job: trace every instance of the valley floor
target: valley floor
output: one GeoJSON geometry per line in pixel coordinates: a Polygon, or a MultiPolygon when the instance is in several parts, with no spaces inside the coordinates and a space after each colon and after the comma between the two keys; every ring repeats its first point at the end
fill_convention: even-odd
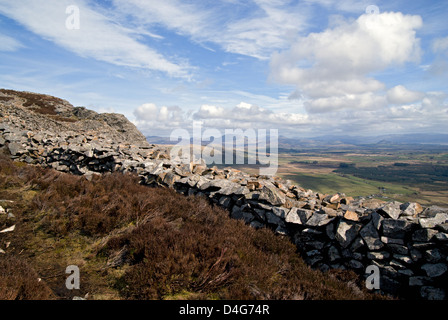
{"type": "MultiPolygon", "coordinates": [[[[283,178],[291,180],[302,187],[326,194],[344,193],[349,196],[358,197],[370,197],[385,201],[396,200],[400,202],[416,201],[424,206],[437,205],[448,208],[448,146],[412,145],[367,145],[365,146],[340,146],[312,148],[279,149],[279,166],[277,174],[283,178]]],[[[232,167],[255,174],[259,171],[258,167],[253,165],[233,165],[232,167]]]]}

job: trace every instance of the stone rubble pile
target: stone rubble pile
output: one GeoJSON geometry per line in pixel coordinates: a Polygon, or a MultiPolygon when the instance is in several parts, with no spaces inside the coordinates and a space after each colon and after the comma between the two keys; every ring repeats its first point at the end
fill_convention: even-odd
{"type": "Polygon", "coordinates": [[[11,158],[31,164],[37,164],[53,168],[59,171],[79,175],[85,175],[89,177],[95,174],[117,171],[125,171],[129,168],[134,172],[134,166],[149,159],[168,159],[169,155],[166,147],[154,145],[137,146],[127,143],[120,143],[104,137],[95,135],[81,134],[74,132],[63,132],[57,133],[46,131],[36,133],[25,130],[10,130],[11,126],[0,124],[0,142],[0,148],[6,144],[11,158]]]}
{"type": "Polygon", "coordinates": [[[170,158],[167,147],[141,143],[134,145],[125,141],[115,141],[106,135],[52,130],[29,131],[5,116],[0,123],[0,148],[7,150],[12,159],[49,167],[64,172],[90,177],[95,174],[102,174],[116,171],[137,173],[144,185],[169,187],[185,195],[207,197],[212,202],[228,210],[233,218],[240,219],[255,228],[270,227],[278,234],[290,237],[294,242],[307,263],[324,271],[334,268],[353,270],[364,275],[368,266],[375,265],[380,269],[380,291],[408,298],[446,299],[448,284],[448,209],[435,206],[424,208],[415,202],[403,203],[395,202],[381,203],[362,198],[356,199],[343,194],[325,195],[304,189],[278,177],[271,177],[245,173],[231,168],[220,169],[199,163],[184,164],[170,158]]]}

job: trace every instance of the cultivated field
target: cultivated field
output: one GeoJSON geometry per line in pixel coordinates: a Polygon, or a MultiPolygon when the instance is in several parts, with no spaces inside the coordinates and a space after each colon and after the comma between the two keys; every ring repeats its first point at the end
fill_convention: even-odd
{"type": "MultiPolygon", "coordinates": [[[[329,194],[339,192],[355,197],[360,196],[381,199],[386,201],[391,199],[403,202],[410,201],[416,201],[424,205],[433,205],[448,206],[448,146],[418,145],[377,145],[373,144],[362,146],[334,146],[311,148],[279,149],[279,164],[278,175],[286,179],[290,179],[302,187],[318,192],[329,194]]],[[[258,172],[257,166],[251,165],[232,165],[239,169],[254,173],[258,172]]]]}

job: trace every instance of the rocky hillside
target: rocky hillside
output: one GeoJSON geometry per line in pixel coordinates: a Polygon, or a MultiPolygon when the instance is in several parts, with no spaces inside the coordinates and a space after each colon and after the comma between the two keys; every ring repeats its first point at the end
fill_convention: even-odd
{"type": "MultiPolygon", "coordinates": [[[[122,115],[118,114],[106,113],[100,114],[82,107],[74,107],[67,101],[51,96],[26,92],[21,92],[10,90],[0,89],[0,116],[2,119],[2,123],[8,123],[11,127],[17,130],[24,130],[38,133],[44,138],[48,135],[65,137],[70,139],[82,136],[105,144],[110,143],[120,144],[123,143],[130,143],[140,146],[148,146],[146,139],[137,129],[137,128],[122,115]]],[[[35,137],[36,140],[40,137],[35,137]]]]}
{"type": "Polygon", "coordinates": [[[448,210],[434,206],[425,208],[416,203],[377,203],[363,199],[354,199],[343,194],[326,195],[307,190],[279,178],[247,174],[234,169],[219,169],[195,163],[179,164],[169,159],[168,152],[164,148],[148,144],[134,126],[124,118],[116,115],[100,115],[82,108],[75,108],[63,100],[51,97],[3,90],[0,96],[0,145],[13,159],[53,168],[62,171],[85,176],[89,179],[96,174],[116,172],[132,172],[138,174],[141,184],[168,187],[186,195],[204,197],[227,210],[231,217],[242,220],[255,229],[269,227],[278,234],[290,237],[310,265],[324,271],[335,269],[350,269],[364,275],[368,266],[376,266],[380,272],[380,291],[413,298],[445,299],[448,280],[448,210]]]}
{"type": "Polygon", "coordinates": [[[141,161],[147,158],[155,159],[168,157],[166,149],[155,145],[150,145],[136,127],[122,115],[107,113],[100,114],[82,107],[74,107],[67,101],[47,95],[1,89],[0,96],[0,145],[7,145],[11,157],[32,164],[41,164],[47,166],[53,166],[56,170],[89,175],[103,171],[112,171],[113,167],[107,167],[107,159],[121,155],[124,161],[130,158],[141,161]],[[67,155],[62,155],[68,151],[86,156],[81,162],[74,166],[67,155]],[[87,161],[93,157],[94,161],[87,161]]]}

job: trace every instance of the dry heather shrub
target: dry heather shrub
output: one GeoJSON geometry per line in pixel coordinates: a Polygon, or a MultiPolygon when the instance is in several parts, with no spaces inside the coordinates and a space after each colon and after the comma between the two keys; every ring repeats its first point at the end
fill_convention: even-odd
{"type": "Polygon", "coordinates": [[[7,102],[14,99],[12,98],[14,97],[8,97],[0,96],[0,102],[7,102]]]}
{"type": "Polygon", "coordinates": [[[38,276],[34,269],[26,261],[10,256],[2,256],[0,259],[0,300],[46,300],[53,299],[54,297],[51,290],[43,281],[39,281],[38,276]]]}
{"type": "Polygon", "coordinates": [[[81,177],[59,173],[51,170],[28,167],[19,168],[10,163],[2,164],[0,159],[0,173],[10,170],[18,180],[13,183],[32,185],[38,192],[24,209],[23,214],[33,226],[59,239],[67,236],[71,238],[82,237],[110,239],[99,249],[96,258],[114,260],[113,267],[122,268],[119,273],[111,273],[107,279],[104,275],[104,281],[110,281],[110,275],[115,279],[114,286],[124,299],[210,298],[215,299],[358,299],[373,298],[368,293],[347,285],[343,275],[331,276],[308,267],[297,253],[296,248],[289,240],[277,236],[269,229],[256,230],[239,221],[230,218],[228,212],[210,205],[206,199],[182,196],[169,189],[151,188],[139,185],[137,176],[118,174],[96,177],[91,182],[81,177]]]}
{"type": "Polygon", "coordinates": [[[117,283],[117,287],[126,299],[159,299],[172,297],[182,293],[192,296],[199,294],[210,298],[229,299],[356,299],[368,298],[367,294],[349,288],[333,277],[329,277],[318,271],[312,270],[300,259],[293,244],[274,235],[272,231],[266,229],[258,230],[245,226],[243,222],[230,219],[227,212],[218,208],[212,208],[204,199],[186,198],[167,190],[151,190],[154,210],[157,214],[130,233],[113,238],[106,244],[109,253],[125,248],[128,253],[127,259],[132,267],[126,273],[117,283]]]}
{"type": "Polygon", "coordinates": [[[16,200],[20,195],[20,191],[32,189],[35,187],[34,180],[38,177],[40,177],[45,170],[41,168],[29,166],[19,162],[12,162],[6,155],[0,154],[0,199],[16,200]]]}
{"type": "Polygon", "coordinates": [[[58,234],[66,234],[74,230],[79,230],[84,234],[90,236],[103,236],[117,228],[136,222],[150,210],[151,198],[148,193],[149,189],[138,184],[138,179],[134,176],[116,173],[96,179],[90,182],[80,177],[48,171],[37,183],[43,190],[33,201],[34,209],[47,212],[43,222],[48,230],[58,234]]]}
{"type": "MultiPolygon", "coordinates": [[[[65,102],[59,98],[36,93],[15,91],[13,90],[0,89],[0,93],[3,93],[12,96],[16,96],[23,99],[23,106],[29,108],[38,113],[46,115],[51,118],[57,121],[68,122],[76,122],[77,119],[68,118],[59,116],[56,110],[55,105],[62,104],[65,102]]],[[[3,101],[7,102],[13,99],[13,97],[0,97],[0,102],[3,101]]]]}
{"type": "Polygon", "coordinates": [[[35,93],[15,91],[14,90],[0,89],[0,92],[10,95],[17,96],[25,100],[23,106],[30,107],[34,106],[36,109],[36,111],[42,114],[53,115],[57,115],[54,105],[63,103],[63,100],[58,98],[35,93]]]}

